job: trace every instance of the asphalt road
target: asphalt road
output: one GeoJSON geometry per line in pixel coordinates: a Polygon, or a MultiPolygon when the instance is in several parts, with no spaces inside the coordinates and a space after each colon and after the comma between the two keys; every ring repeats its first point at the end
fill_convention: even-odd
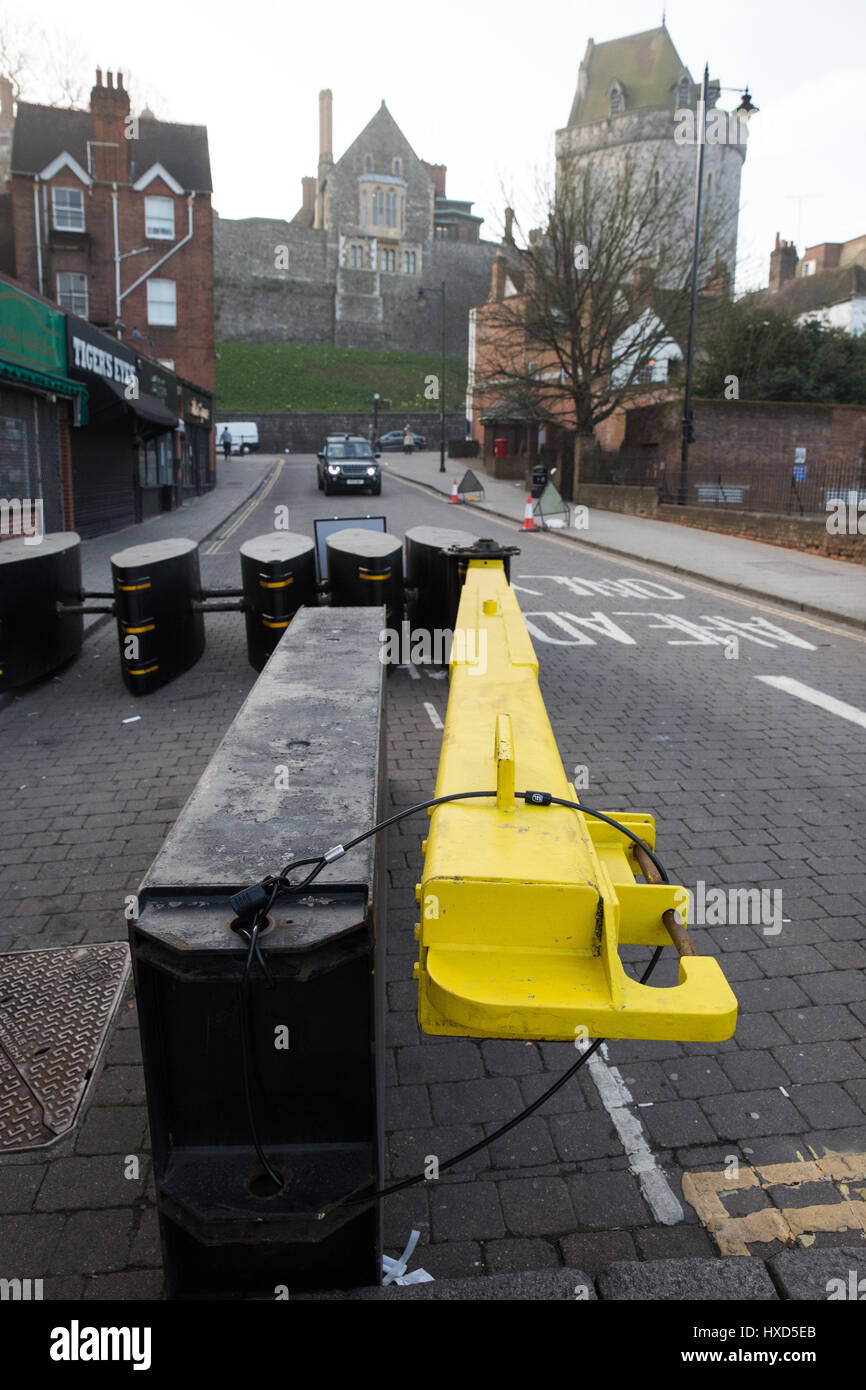
{"type": "MultiPolygon", "coordinates": [[[[540,662],[542,691],[567,772],[580,778],[588,805],[656,814],[658,851],[672,875],[713,906],[692,932],[699,950],[717,955],[741,1003],[737,1036],[723,1044],[613,1043],[529,1121],[439,1181],[388,1200],[386,1222],[390,1253],[399,1254],[414,1226],[422,1232],[415,1262],[439,1277],[576,1265],[591,1275],[613,1259],[748,1253],[765,1258],[789,1244],[850,1245],[866,1232],[866,948],[866,884],[861,861],[866,791],[866,635],[546,535],[519,536],[516,526],[454,508],[422,488],[385,476],[382,497],[321,496],[312,458],[289,457],[249,507],[202,547],[202,579],[207,588],[239,583],[238,544],[273,527],[276,507],[289,506],[291,530],[311,534],[314,517],[386,515],[388,531],[401,537],[413,525],[452,525],[521,545],[511,574],[540,662]],[[759,913],[735,910],[739,888],[766,890],[759,913]]],[[[77,662],[22,694],[0,714],[0,756],[9,790],[0,809],[1,950],[122,939],[122,911],[253,682],[238,614],[209,616],[207,650],[196,668],[153,696],[135,700],[121,686],[113,623],[91,633],[77,662]]],[[[126,1008],[84,1123],[65,1147],[0,1169],[0,1238],[19,1274],[46,1277],[46,1297],[159,1298],[160,1274],[134,1009],[126,1008]],[[140,1182],[123,1181],[119,1169],[129,1153],[142,1153],[140,1182]]],[[[390,832],[388,1128],[391,1178],[402,1177],[483,1137],[540,1093],[576,1058],[571,1045],[421,1038],[415,1020],[413,924],[423,825],[408,821],[390,832]]],[[[388,784],[395,808],[431,794],[448,685],[439,669],[400,669],[388,680],[388,784]]],[[[674,951],[654,979],[675,982],[674,951]]]]}

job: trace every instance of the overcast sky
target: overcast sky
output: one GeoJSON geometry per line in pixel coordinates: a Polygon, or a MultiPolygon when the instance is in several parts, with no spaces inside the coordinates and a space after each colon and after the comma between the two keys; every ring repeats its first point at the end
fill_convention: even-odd
{"type": "MultiPolygon", "coordinates": [[[[500,238],[505,188],[525,227],[533,225],[535,178],[552,168],[554,133],[567,119],[587,38],[600,42],[659,26],[663,0],[610,0],[604,5],[558,0],[534,6],[523,0],[456,0],[377,7],[360,0],[308,0],[283,5],[270,0],[123,3],[118,0],[33,0],[4,7],[13,24],[45,26],[62,63],[73,67],[89,90],[96,64],[131,74],[129,85],[161,118],[208,125],[216,210],[224,217],[292,217],[300,205],[300,177],[316,171],[318,90],[330,86],[334,95],[334,154],[339,158],[384,100],[419,157],[448,166],[448,194],[473,201],[485,221],[482,236],[500,238]]],[[[760,114],[753,118],[742,185],[738,277],[740,290],[764,284],[776,230],[799,247],[866,234],[863,92],[866,87],[866,4],[861,0],[725,0],[697,5],[693,0],[667,0],[667,26],[681,59],[698,81],[705,61],[725,88],[749,83],[760,114]]],[[[737,105],[736,92],[724,93],[719,105],[737,105]]]]}

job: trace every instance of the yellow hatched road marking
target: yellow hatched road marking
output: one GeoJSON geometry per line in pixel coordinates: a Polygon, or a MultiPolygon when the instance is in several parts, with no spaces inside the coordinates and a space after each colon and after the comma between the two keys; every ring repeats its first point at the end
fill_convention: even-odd
{"type": "Polygon", "coordinates": [[[723,1256],[750,1255],[749,1245],[779,1240],[789,1244],[798,1239],[801,1245],[811,1245],[817,1231],[851,1231],[852,1238],[866,1236],[866,1153],[845,1154],[829,1151],[822,1158],[810,1150],[814,1156],[808,1161],[798,1154],[797,1161],[768,1165],[740,1166],[735,1176],[722,1172],[687,1173],[683,1174],[683,1194],[715,1241],[723,1256]],[[803,1207],[776,1207],[769,1204],[740,1218],[729,1215],[723,1199],[726,1194],[743,1190],[787,1187],[795,1190],[805,1183],[826,1184],[827,1201],[803,1207]]]}

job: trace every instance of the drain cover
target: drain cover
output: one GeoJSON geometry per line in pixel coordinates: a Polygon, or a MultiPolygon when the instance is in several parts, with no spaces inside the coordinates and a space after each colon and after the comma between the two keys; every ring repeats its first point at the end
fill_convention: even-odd
{"type": "Polygon", "coordinates": [[[89,1080],[107,1036],[109,1024],[129,974],[129,953],[125,942],[0,954],[0,1152],[46,1146],[72,1127],[89,1080]]]}

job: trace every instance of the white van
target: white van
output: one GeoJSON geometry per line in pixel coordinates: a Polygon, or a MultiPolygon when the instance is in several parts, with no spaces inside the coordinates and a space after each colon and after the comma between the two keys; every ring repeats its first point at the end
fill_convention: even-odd
{"type": "Polygon", "coordinates": [[[259,438],[257,425],[252,422],[218,422],[216,429],[218,450],[222,448],[222,437],[224,430],[228,429],[231,436],[233,454],[246,454],[259,451],[259,438]]]}

